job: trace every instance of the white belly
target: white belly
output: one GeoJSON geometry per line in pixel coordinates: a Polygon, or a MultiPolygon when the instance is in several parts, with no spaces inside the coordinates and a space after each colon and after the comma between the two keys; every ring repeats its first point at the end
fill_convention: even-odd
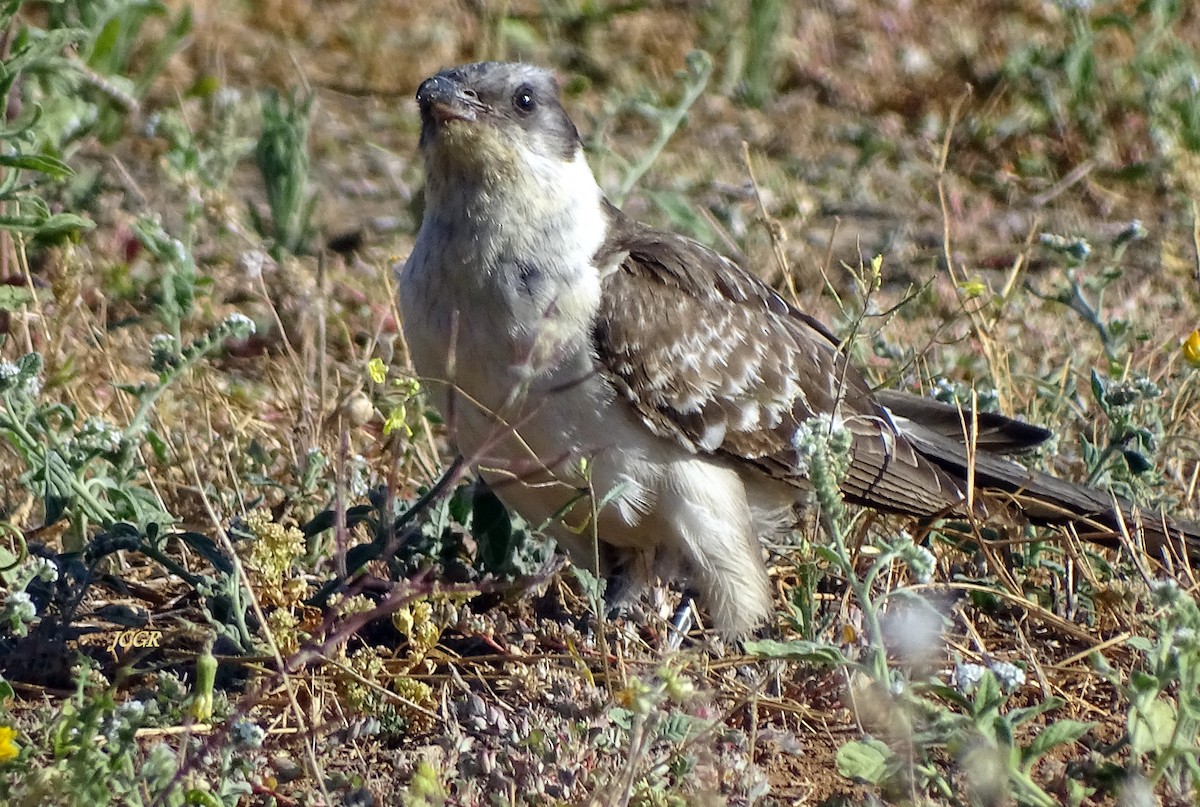
{"type": "MultiPolygon", "coordinates": [[[[509,334],[496,324],[452,313],[443,306],[421,306],[433,296],[405,271],[400,283],[404,329],[413,364],[444,419],[459,451],[510,508],[555,537],[575,563],[607,576],[609,560],[619,563],[636,588],[656,576],[687,575],[700,590],[718,628],[739,635],[760,622],[770,610],[770,595],[758,540],[759,534],[778,527],[780,512],[789,508],[792,492],[759,478],[748,489],[740,469],[715,456],[694,454],[675,441],[655,436],[594,366],[585,330],[577,343],[549,341],[538,348],[544,370],[531,369],[529,339],[509,334]],[[597,543],[616,551],[597,552],[597,543]]],[[[487,307],[470,307],[477,315],[487,317],[487,307]]]]}

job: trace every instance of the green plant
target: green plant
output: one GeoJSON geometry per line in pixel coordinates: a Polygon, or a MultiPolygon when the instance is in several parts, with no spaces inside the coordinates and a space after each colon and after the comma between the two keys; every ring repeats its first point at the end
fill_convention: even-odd
{"type": "Polygon", "coordinates": [[[1003,70],[1018,94],[1035,99],[1047,123],[1060,132],[1069,132],[1095,147],[1112,124],[1147,116],[1146,125],[1162,156],[1170,158],[1178,148],[1200,151],[1200,98],[1195,89],[1199,65],[1193,43],[1188,42],[1180,24],[1187,12],[1188,4],[1172,0],[1152,0],[1131,5],[1112,3],[1064,3],[1062,24],[1045,40],[1033,41],[1011,53],[1003,70]],[[1132,42],[1133,54],[1113,59],[1114,51],[1132,42]]]}
{"type": "MultiPolygon", "coordinates": [[[[239,92],[216,88],[214,81],[201,81],[190,95],[199,97],[202,110],[199,125],[188,124],[181,110],[166,109],[155,112],[145,123],[144,133],[167,141],[168,149],[160,164],[163,176],[175,189],[184,206],[181,225],[177,236],[168,232],[159,215],[141,217],[134,226],[134,233],[162,268],[163,275],[158,296],[164,323],[179,337],[178,324],[191,310],[198,287],[212,281],[197,274],[192,252],[197,230],[207,217],[219,212],[226,206],[224,197],[228,183],[238,163],[253,150],[254,141],[242,133],[247,113],[239,92]]],[[[228,222],[221,219],[217,226],[228,227],[228,222]]]]}
{"type": "Polygon", "coordinates": [[[759,107],[771,99],[775,92],[775,82],[779,59],[779,33],[783,25],[788,5],[780,0],[749,0],[749,6],[743,34],[744,64],[738,95],[750,106],[759,107]]]}
{"type": "Polygon", "coordinates": [[[1166,783],[1172,792],[1181,797],[1195,793],[1200,781],[1200,748],[1196,745],[1200,730],[1200,607],[1191,593],[1185,591],[1172,579],[1153,582],[1150,595],[1156,611],[1145,635],[1132,637],[1128,644],[1141,653],[1141,664],[1124,677],[1097,653],[1093,660],[1101,674],[1114,686],[1128,705],[1127,734],[1110,751],[1114,752],[1127,745],[1131,753],[1130,772],[1143,772],[1151,785],[1166,783]]]}
{"type": "Polygon", "coordinates": [[[191,250],[180,240],[167,233],[158,217],[141,217],[133,226],[133,232],[158,266],[157,312],[169,335],[178,344],[182,343],[184,322],[194,311],[198,287],[201,281],[191,250]]]}
{"type": "Polygon", "coordinates": [[[309,125],[314,97],[310,95],[298,97],[294,92],[286,101],[273,91],[264,96],[262,107],[262,130],[255,149],[255,161],[265,186],[270,216],[268,225],[252,207],[251,212],[259,233],[272,239],[272,255],[277,259],[286,254],[308,254],[314,234],[311,218],[317,199],[310,189],[308,142],[309,125]]]}
{"type": "MultiPolygon", "coordinates": [[[[838,771],[848,778],[879,785],[887,792],[904,793],[914,786],[930,790],[953,804],[962,803],[961,795],[969,795],[973,804],[1002,804],[1012,797],[1018,804],[1053,807],[1064,802],[1032,781],[1032,768],[1052,750],[1078,740],[1091,728],[1091,724],[1057,718],[1025,743],[1020,740],[1022,725],[1064,705],[1061,699],[1051,697],[1029,707],[1005,709],[1008,694],[1025,680],[1019,668],[1003,662],[993,662],[989,669],[975,664],[958,664],[953,687],[938,683],[918,684],[890,695],[877,691],[871,705],[880,710],[894,731],[900,725],[907,736],[893,737],[891,744],[872,737],[844,744],[837,753],[838,771]],[[934,762],[934,751],[949,751],[956,759],[958,776],[948,775],[934,762]]],[[[1078,805],[1094,790],[1071,782],[1066,801],[1078,805]]]]}
{"type": "MultiPolygon", "coordinates": [[[[871,558],[862,572],[850,536],[851,521],[842,500],[839,484],[849,465],[850,434],[829,419],[817,417],[804,423],[793,442],[806,467],[820,521],[828,541],[814,550],[843,583],[862,616],[863,656],[852,658],[834,644],[813,639],[746,642],[747,651],[764,657],[800,660],[812,664],[845,668],[864,683],[854,686],[859,720],[883,733],[887,740],[869,736],[843,745],[837,753],[838,769],[846,777],[880,786],[886,794],[910,794],[918,789],[955,803],[965,784],[988,805],[1012,797],[1022,804],[1052,807],[1060,802],[1032,780],[1032,767],[1051,750],[1079,739],[1090,725],[1069,720],[1056,720],[1027,742],[1020,742],[1019,727],[1064,705],[1061,699],[1047,698],[1035,706],[1006,710],[1000,682],[1009,693],[1024,683],[1024,673],[1012,664],[994,661],[989,668],[959,664],[954,687],[933,679],[913,678],[904,665],[892,664],[890,648],[930,644],[945,628],[945,618],[916,588],[893,585],[884,588],[879,584],[902,567],[920,584],[931,580],[936,564],[934,556],[905,533],[877,540],[871,558]],[[936,756],[944,751],[954,756],[960,767],[949,770],[937,764],[936,756]],[[902,638],[884,627],[888,618],[900,620],[902,638]]],[[[800,627],[812,630],[812,616],[801,613],[800,627]]],[[[914,654],[926,652],[924,647],[914,647],[914,654]]]]}
{"type": "Polygon", "coordinates": [[[109,143],[121,133],[124,121],[130,113],[139,111],[141,101],[189,33],[192,24],[191,9],[185,5],[173,19],[165,4],[156,0],[65,0],[45,5],[50,29],[72,29],[79,32],[77,57],[66,60],[72,69],[48,71],[41,76],[46,86],[43,101],[53,107],[51,115],[56,125],[48,131],[57,131],[57,138],[47,139],[47,145],[59,151],[72,141],[93,133],[109,143]],[[152,39],[146,35],[149,21],[156,18],[167,19],[167,28],[152,39]]]}
{"type": "Polygon", "coordinates": [[[252,321],[235,314],[181,350],[174,337],[164,335],[153,341],[151,363],[159,375],[155,383],[119,387],[136,398],[137,409],[124,429],[93,416],[80,420],[74,405],[44,399],[41,379],[42,359],[38,353],[27,354],[16,363],[0,362],[0,435],[23,463],[22,484],[41,495],[46,525],[68,515],[71,527],[65,547],[76,552],[84,547],[90,523],[106,527],[123,520],[143,524],[173,521],[146,480],[139,455],[144,442],[161,461],[167,459],[165,442],[149,427],[149,415],[162,394],[206,355],[221,347],[228,338],[245,338],[254,330],[252,321]]]}
{"type": "Polygon", "coordinates": [[[633,110],[657,126],[657,133],[651,145],[641,153],[637,160],[630,162],[614,154],[623,167],[623,176],[618,186],[610,192],[609,197],[618,206],[622,205],[633,188],[652,166],[676,131],[684,124],[688,112],[704,92],[712,73],[713,66],[711,57],[703,51],[692,51],[686,58],[685,70],[680,72],[679,77],[682,86],[679,99],[672,105],[663,106],[651,96],[643,96],[628,102],[633,110]]]}
{"type": "Polygon", "coordinates": [[[51,805],[55,807],[85,807],[89,805],[116,805],[181,807],[186,804],[234,807],[248,797],[264,763],[260,747],[266,732],[245,718],[237,718],[229,725],[229,740],[202,757],[204,761],[185,779],[181,774],[188,756],[196,757],[204,739],[191,736],[175,747],[163,741],[144,746],[137,738],[137,730],[177,721],[183,691],[177,682],[160,675],[158,696],[117,702],[114,688],[85,660],[77,669],[75,694],[53,715],[47,714],[23,736],[18,758],[0,768],[0,800],[10,805],[51,805]]]}
{"type": "Polygon", "coordinates": [[[1134,498],[1138,490],[1155,479],[1153,453],[1161,442],[1164,430],[1158,406],[1153,402],[1162,397],[1162,391],[1155,383],[1144,377],[1123,381],[1107,380],[1092,370],[1090,391],[1108,426],[1102,443],[1093,443],[1086,434],[1080,437],[1083,454],[1088,470],[1087,482],[1091,484],[1106,483],[1127,497],[1134,498]]]}
{"type": "Polygon", "coordinates": [[[1064,256],[1067,260],[1066,283],[1048,295],[1041,294],[1027,283],[1027,287],[1037,296],[1063,304],[1083,318],[1099,334],[1107,358],[1117,367],[1118,349],[1126,346],[1130,337],[1136,336],[1129,322],[1122,320],[1105,320],[1102,314],[1104,291],[1124,274],[1121,262],[1129,245],[1146,237],[1146,232],[1140,221],[1133,220],[1116,235],[1110,244],[1111,256],[1098,271],[1088,269],[1087,263],[1093,256],[1092,247],[1086,239],[1079,237],[1066,237],[1051,233],[1042,233],[1039,239],[1040,244],[1052,252],[1064,256]]]}
{"type": "MultiPolygon", "coordinates": [[[[37,153],[37,143],[44,128],[42,107],[35,103],[14,120],[7,118],[0,122],[0,229],[19,232],[33,236],[49,237],[89,228],[91,224],[85,218],[69,213],[53,213],[36,191],[36,186],[25,179],[23,171],[54,180],[64,179],[71,174],[70,167],[53,156],[37,153]]],[[[63,49],[81,38],[82,31],[69,28],[46,31],[25,25],[17,25],[14,17],[23,4],[20,0],[9,0],[0,6],[0,30],[9,32],[11,46],[3,57],[0,73],[0,99],[10,99],[23,75],[44,70],[57,62],[63,49]]]]}

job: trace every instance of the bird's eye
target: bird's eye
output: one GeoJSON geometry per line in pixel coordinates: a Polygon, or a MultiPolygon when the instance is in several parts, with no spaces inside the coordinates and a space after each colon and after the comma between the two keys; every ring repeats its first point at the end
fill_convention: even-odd
{"type": "Polygon", "coordinates": [[[517,112],[523,115],[527,115],[533,112],[536,107],[536,99],[532,88],[528,85],[523,85],[516,90],[513,96],[512,103],[517,112]]]}

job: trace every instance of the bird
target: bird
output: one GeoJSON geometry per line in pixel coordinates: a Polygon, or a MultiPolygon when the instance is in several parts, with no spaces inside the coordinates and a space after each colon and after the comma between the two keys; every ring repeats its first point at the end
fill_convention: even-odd
{"type": "Polygon", "coordinates": [[[627,600],[657,580],[676,581],[695,591],[719,634],[739,639],[762,625],[774,610],[762,543],[792,529],[811,488],[799,435],[818,421],[849,436],[849,463],[839,488],[846,502],[923,519],[995,516],[1000,508],[981,493],[991,491],[1035,523],[1089,525],[1096,540],[1112,542],[1121,530],[1140,531],[1152,550],[1180,552],[1200,541],[1198,525],[1143,515],[1110,493],[1033,471],[1005,456],[1038,446],[1051,432],[995,413],[970,413],[917,394],[872,389],[833,333],[753,274],[695,240],[636,222],[608,201],[587,162],[579,131],[566,111],[553,72],[525,63],[480,62],[444,69],[422,82],[416,94],[425,177],[423,217],[409,257],[397,269],[402,328],[411,361],[459,452],[509,508],[548,531],[576,564],[606,579],[609,601],[627,600]]]}

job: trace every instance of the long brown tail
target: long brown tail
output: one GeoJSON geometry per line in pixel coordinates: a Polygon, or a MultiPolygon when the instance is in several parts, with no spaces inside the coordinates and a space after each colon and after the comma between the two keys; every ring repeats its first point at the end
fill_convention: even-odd
{"type": "MultiPolygon", "coordinates": [[[[1187,560],[1192,566],[1200,566],[1200,524],[1140,509],[1111,493],[1028,469],[1002,455],[1030,449],[1050,437],[1050,431],[991,413],[978,415],[973,466],[974,486],[983,493],[1002,494],[1016,504],[1023,516],[1033,523],[1051,525],[1075,524],[1082,538],[1101,545],[1112,546],[1120,544],[1122,535],[1141,536],[1148,551],[1156,556],[1187,560]]],[[[969,472],[963,418],[956,407],[903,393],[879,391],[877,397],[897,419],[897,423],[916,450],[964,484],[969,472]]]]}

